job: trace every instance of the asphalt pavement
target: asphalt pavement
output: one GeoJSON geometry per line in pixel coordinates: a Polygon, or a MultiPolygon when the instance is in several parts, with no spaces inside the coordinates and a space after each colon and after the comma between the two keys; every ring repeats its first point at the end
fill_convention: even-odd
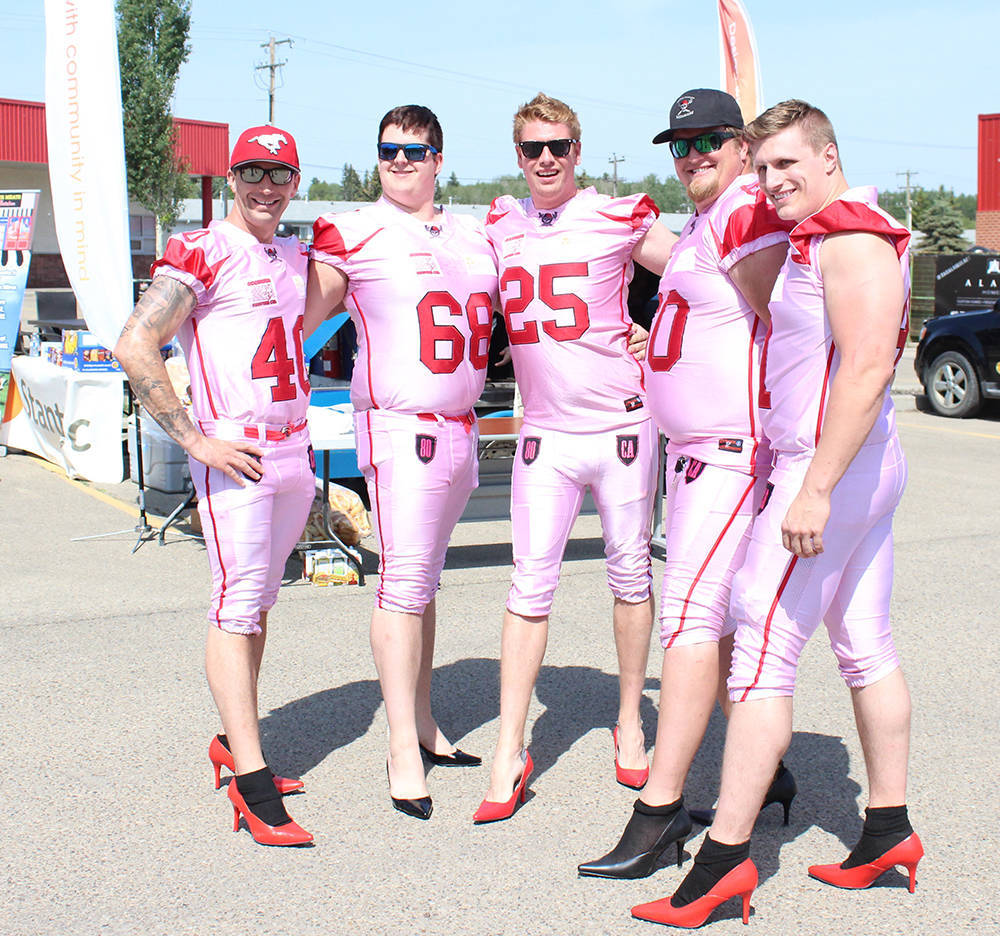
{"type": "MultiPolygon", "coordinates": [[[[508,821],[477,828],[470,820],[487,787],[488,767],[429,770],[434,817],[423,823],[391,810],[385,780],[386,725],[366,634],[375,586],[320,588],[298,579],[294,561],[274,612],[260,690],[262,740],[273,768],[305,780],[306,792],[287,798],[289,813],[315,835],[315,847],[300,849],[258,847],[245,829],[234,835],[226,792],[214,790],[206,748],[218,724],[201,668],[209,578],[202,543],[170,531],[164,547],[149,542],[133,554],[134,488],[72,483],[30,455],[12,454],[0,459],[3,707],[0,836],[6,873],[0,904],[0,933],[10,936],[101,934],[396,934],[540,936],[544,934],[654,934],[663,930],[629,917],[631,905],[671,894],[688,868],[701,834],[688,844],[685,864],[632,883],[577,878],[576,864],[603,854],[616,842],[636,794],[615,784],[611,732],[616,710],[616,665],[597,519],[582,517],[575,530],[553,613],[549,645],[531,712],[531,750],[536,766],[527,803],[508,821]]],[[[832,889],[806,876],[809,863],[841,860],[859,833],[867,783],[849,701],[825,637],[817,633],[802,659],[789,764],[800,786],[787,829],[773,806],[759,820],[751,851],[761,873],[748,931],[741,927],[736,899],[714,914],[707,933],[807,934],[1000,933],[997,887],[1000,652],[992,638],[1000,602],[997,493],[1000,411],[975,420],[949,421],[920,411],[910,362],[903,361],[894,397],[911,480],[896,520],[896,583],[893,606],[897,643],[914,697],[910,816],[927,849],[913,896],[898,871],[861,893],[832,889]]],[[[438,719],[454,742],[489,759],[497,728],[500,620],[511,568],[508,523],[463,523],[455,534],[441,588],[434,698],[438,719]]],[[[689,778],[687,804],[710,805],[715,798],[724,724],[717,712],[689,778]]],[[[661,651],[653,638],[644,707],[647,738],[654,738],[661,651]]]]}

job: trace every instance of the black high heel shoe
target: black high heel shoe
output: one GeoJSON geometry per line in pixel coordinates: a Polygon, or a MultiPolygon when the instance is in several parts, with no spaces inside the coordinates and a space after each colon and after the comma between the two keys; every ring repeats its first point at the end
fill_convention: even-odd
{"type": "Polygon", "coordinates": [[[670,858],[664,859],[664,853],[670,845],[676,843],[677,867],[682,864],[684,842],[692,830],[691,820],[680,799],[676,803],[658,807],[650,806],[637,799],[634,805],[633,812],[617,846],[604,857],[577,866],[579,875],[623,879],[634,879],[647,877],[670,862],[670,858]]]}
{"type": "MultiPolygon", "coordinates": [[[[791,803],[797,793],[797,787],[794,777],[781,760],[778,768],[765,796],[761,811],[772,803],[781,803],[784,813],[783,824],[788,827],[791,803]]],[[[715,810],[711,809],[704,810],[692,809],[690,815],[692,821],[704,826],[709,826],[714,822],[715,810]]]]}
{"type": "Polygon", "coordinates": [[[482,758],[478,756],[469,754],[456,748],[451,754],[439,754],[435,753],[423,745],[419,744],[421,754],[434,765],[450,767],[459,767],[478,766],[482,764],[482,758]]]}
{"type": "MultiPolygon", "coordinates": [[[[432,800],[430,796],[409,799],[405,798],[399,798],[392,796],[390,787],[390,798],[394,809],[412,817],[423,820],[428,820],[431,816],[433,809],[432,800]]],[[[389,777],[389,767],[387,762],[387,781],[389,777]]]]}

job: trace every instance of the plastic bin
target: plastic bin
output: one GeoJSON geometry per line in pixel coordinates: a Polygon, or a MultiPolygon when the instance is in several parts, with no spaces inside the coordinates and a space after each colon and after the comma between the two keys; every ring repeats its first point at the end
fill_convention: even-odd
{"type": "MultiPolygon", "coordinates": [[[[187,490],[190,479],[190,472],[187,454],[151,417],[142,417],[143,470],[145,486],[164,493],[182,493],[187,490]]],[[[134,417],[129,420],[128,435],[130,474],[133,480],[138,480],[137,450],[134,417]]]]}

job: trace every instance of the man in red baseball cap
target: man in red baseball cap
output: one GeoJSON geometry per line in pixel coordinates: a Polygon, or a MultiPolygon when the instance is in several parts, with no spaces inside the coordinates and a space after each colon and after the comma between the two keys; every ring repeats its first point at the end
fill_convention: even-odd
{"type": "Polygon", "coordinates": [[[268,614],[276,599],[287,558],[301,534],[316,490],[306,417],[310,388],[301,351],[307,257],[296,237],[275,237],[282,213],[299,186],[299,160],[293,135],[269,125],[243,131],[234,146],[227,179],[235,199],[225,221],[213,221],[206,229],[174,235],[152,269],[153,280],[123,329],[115,350],[143,407],[188,452],[213,580],[206,650],[206,673],[225,733],[213,738],[209,750],[218,788],[221,765],[234,772],[228,794],[238,817],[242,813],[256,842],[273,845],[295,845],[309,843],[313,837],[288,817],[280,795],[302,787],[301,781],[272,775],[259,746],[257,679],[265,643],[268,614]],[[190,415],[173,391],[159,351],[176,333],[188,362],[192,402],[190,415]]]}

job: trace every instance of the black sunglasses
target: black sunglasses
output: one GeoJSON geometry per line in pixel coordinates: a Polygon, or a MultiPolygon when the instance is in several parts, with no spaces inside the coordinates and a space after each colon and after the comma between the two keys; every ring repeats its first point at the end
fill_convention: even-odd
{"type": "Polygon", "coordinates": [[[275,167],[267,169],[256,165],[246,165],[233,170],[244,182],[252,184],[260,182],[266,174],[274,185],[284,185],[291,181],[295,170],[285,167],[275,167]]]}
{"type": "Polygon", "coordinates": [[[678,159],[686,157],[689,153],[692,147],[699,153],[704,154],[719,150],[725,141],[735,138],[736,134],[732,132],[725,132],[714,131],[701,134],[693,138],[681,138],[670,141],[669,147],[673,156],[678,159]]]}
{"type": "Polygon", "coordinates": [[[545,141],[523,141],[516,144],[520,149],[523,156],[529,159],[539,158],[546,146],[554,158],[561,158],[567,156],[570,151],[572,144],[580,141],[573,139],[556,139],[545,141]]]}
{"type": "Polygon", "coordinates": [[[410,143],[406,144],[382,142],[377,145],[379,160],[391,161],[395,160],[400,150],[402,150],[407,161],[423,162],[428,152],[435,155],[439,153],[438,149],[429,144],[410,143]]]}

